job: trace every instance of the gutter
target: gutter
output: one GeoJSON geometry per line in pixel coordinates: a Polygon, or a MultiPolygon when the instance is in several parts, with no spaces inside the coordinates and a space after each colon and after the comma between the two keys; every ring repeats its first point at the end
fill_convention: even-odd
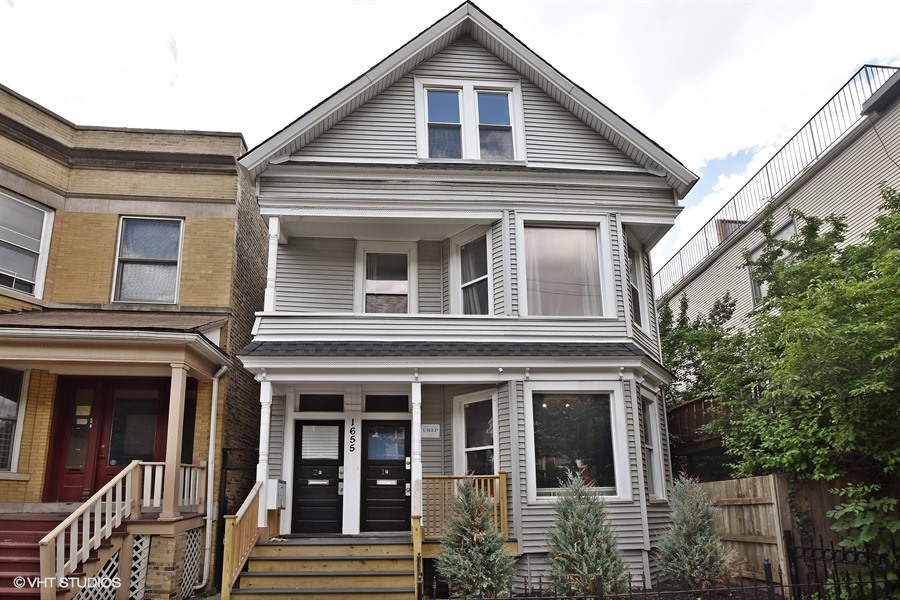
{"type": "Polygon", "coordinates": [[[212,544],[212,531],[213,499],[215,452],[215,446],[217,422],[218,386],[220,378],[229,367],[224,364],[214,376],[212,382],[212,401],[209,430],[209,439],[207,465],[207,482],[206,499],[207,497],[205,542],[203,575],[200,582],[194,586],[194,590],[198,590],[206,586],[209,580],[212,544]]]}

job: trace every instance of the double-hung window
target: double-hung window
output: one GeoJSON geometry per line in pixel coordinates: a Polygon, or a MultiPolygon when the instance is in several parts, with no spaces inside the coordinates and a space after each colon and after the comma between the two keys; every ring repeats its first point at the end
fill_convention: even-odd
{"type": "Polygon", "coordinates": [[[0,368],[0,471],[17,471],[17,453],[21,437],[21,430],[24,413],[24,398],[22,393],[24,376],[22,372],[10,369],[0,368]]]}
{"type": "Polygon", "coordinates": [[[642,403],[642,439],[645,459],[646,485],[648,493],[651,497],[664,498],[664,485],[662,479],[661,455],[659,451],[661,441],[658,406],[655,401],[644,399],[642,403]]]}
{"type": "Polygon", "coordinates": [[[5,287],[38,297],[42,296],[43,278],[46,267],[53,213],[34,204],[0,191],[0,286],[5,287]]]}
{"type": "Polygon", "coordinates": [[[496,428],[497,408],[494,396],[489,392],[478,392],[455,398],[455,426],[460,430],[460,435],[454,437],[456,466],[454,470],[457,474],[480,475],[494,475],[497,471],[497,441],[496,428]]]}
{"type": "Polygon", "coordinates": [[[647,316],[646,289],[643,265],[643,255],[637,242],[630,239],[628,241],[628,266],[630,295],[632,310],[632,319],[635,325],[644,329],[647,329],[647,316]]]}
{"type": "MultiPolygon", "coordinates": [[[[752,298],[754,307],[760,304],[767,294],[768,283],[757,281],[754,275],[753,268],[749,267],[749,273],[750,277],[752,298]]],[[[776,231],[773,237],[779,240],[788,240],[796,234],[796,226],[793,219],[776,231]]],[[[751,254],[751,259],[755,261],[759,259],[764,249],[764,244],[754,250],[751,254]]]]}
{"type": "Polygon", "coordinates": [[[524,240],[524,270],[524,282],[520,282],[520,297],[525,296],[525,307],[528,315],[552,316],[587,316],[602,317],[614,309],[614,298],[610,296],[612,286],[602,275],[613,271],[602,241],[608,234],[603,225],[596,223],[583,223],[561,224],[527,221],[519,230],[524,240]]]}
{"type": "Polygon", "coordinates": [[[132,217],[124,217],[121,221],[114,295],[114,300],[123,302],[158,303],[174,304],[177,298],[182,239],[182,219],[155,219],[132,217]]]}
{"type": "Polygon", "coordinates": [[[452,290],[450,310],[454,314],[485,315],[491,314],[491,292],[490,261],[488,250],[491,243],[490,233],[483,228],[479,227],[452,238],[452,252],[450,258],[450,285],[452,290]]]}
{"type": "Polygon", "coordinates": [[[370,242],[359,242],[357,249],[357,264],[356,277],[358,293],[356,297],[356,312],[375,313],[415,313],[417,309],[416,243],[370,242]]]}
{"type": "Polygon", "coordinates": [[[420,158],[501,161],[524,160],[524,142],[520,87],[518,82],[484,82],[429,79],[417,79],[417,133],[420,158]]]}

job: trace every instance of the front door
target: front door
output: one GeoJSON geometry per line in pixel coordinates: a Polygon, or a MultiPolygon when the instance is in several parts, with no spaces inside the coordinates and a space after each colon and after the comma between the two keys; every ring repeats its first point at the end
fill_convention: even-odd
{"type": "Polygon", "coordinates": [[[169,383],[169,379],[105,378],[59,377],[54,427],[50,459],[48,484],[45,489],[45,500],[50,501],[81,501],[90,497],[133,460],[152,461],[164,461],[165,452],[169,383]]]}
{"type": "Polygon", "coordinates": [[[292,533],[341,533],[343,512],[343,445],[344,421],[298,421],[296,425],[294,458],[294,478],[292,524],[292,533]]]}
{"type": "Polygon", "coordinates": [[[411,446],[410,423],[389,421],[363,421],[363,453],[361,503],[361,531],[410,531],[410,497],[411,473],[410,468],[411,446]]]}

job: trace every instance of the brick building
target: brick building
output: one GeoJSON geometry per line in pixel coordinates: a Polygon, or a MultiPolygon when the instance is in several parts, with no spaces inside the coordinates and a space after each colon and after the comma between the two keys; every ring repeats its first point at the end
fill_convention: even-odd
{"type": "Polygon", "coordinates": [[[0,560],[0,597],[40,590],[12,590],[11,575],[38,571],[37,542],[101,491],[112,490],[101,502],[92,504],[93,517],[70,519],[64,536],[86,540],[73,560],[65,544],[43,543],[40,558],[43,576],[118,572],[123,578],[122,597],[179,598],[212,575],[210,560],[223,448],[257,446],[259,386],[232,356],[249,342],[254,311],[262,307],[267,235],[253,194],[235,159],[246,151],[241,134],[101,128],[77,126],[0,85],[0,528],[16,533],[0,537],[9,547],[0,560]]]}

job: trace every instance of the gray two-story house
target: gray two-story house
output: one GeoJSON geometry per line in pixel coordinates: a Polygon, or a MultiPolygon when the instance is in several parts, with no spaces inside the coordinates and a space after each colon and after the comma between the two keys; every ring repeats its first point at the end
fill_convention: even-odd
{"type": "MultiPolygon", "coordinates": [[[[321,540],[340,534],[354,556],[369,552],[360,542],[394,531],[418,559],[434,556],[456,480],[472,476],[493,499],[496,519],[518,560],[517,585],[536,582],[545,571],[546,533],[554,518],[554,501],[566,470],[579,471],[606,500],[620,546],[632,572],[650,581],[656,569],[650,551],[669,514],[664,489],[671,476],[661,388],[670,377],[661,366],[648,251],[673,224],[678,204],[698,177],[625,120],[561,74],[474,5],[466,2],[239,160],[256,184],[260,207],[270,226],[265,310],[257,315],[253,342],[240,359],[262,384],[262,422],[258,493],[268,510],[258,510],[259,525],[284,543],[308,553],[330,554],[321,540]]],[[[252,576],[259,545],[240,581],[240,592],[288,587],[351,586],[346,575],[318,583],[252,576]]],[[[393,583],[400,597],[413,578],[393,583]]]]}

